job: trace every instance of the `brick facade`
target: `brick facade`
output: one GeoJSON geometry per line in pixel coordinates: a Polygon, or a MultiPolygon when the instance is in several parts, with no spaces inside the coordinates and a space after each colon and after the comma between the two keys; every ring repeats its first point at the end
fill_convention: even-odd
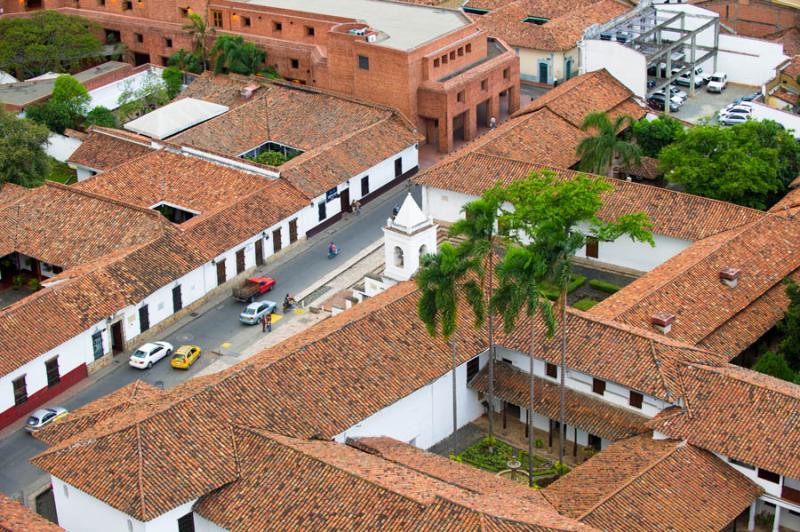
{"type": "Polygon", "coordinates": [[[761,37],[790,28],[800,26],[800,10],[785,6],[778,5],[767,0],[705,0],[707,1],[694,2],[699,6],[719,13],[722,23],[733,30],[738,34],[753,37],[761,37]]]}
{"type": "MultiPolygon", "coordinates": [[[[464,25],[413,48],[404,50],[369,42],[370,34],[381,32],[381,28],[369,28],[367,35],[356,35],[350,32],[366,25],[353,19],[224,0],[216,0],[208,4],[208,22],[219,33],[240,35],[267,50],[267,63],[289,80],[347,94],[362,99],[397,108],[416,124],[428,143],[437,145],[441,152],[451,151],[455,139],[471,140],[479,125],[487,125],[492,116],[499,119],[501,106],[511,114],[519,108],[519,61],[512,50],[501,41],[491,39],[466,17],[464,25]]],[[[45,7],[94,20],[112,39],[121,41],[130,52],[128,59],[136,64],[164,64],[167,58],[180,49],[192,49],[191,37],[182,28],[191,12],[204,13],[205,4],[196,0],[43,0],[45,7]]]]}

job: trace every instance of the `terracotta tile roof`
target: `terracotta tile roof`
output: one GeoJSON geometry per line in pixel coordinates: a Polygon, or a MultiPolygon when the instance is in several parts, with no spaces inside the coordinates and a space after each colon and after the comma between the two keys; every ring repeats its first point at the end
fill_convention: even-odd
{"type": "Polygon", "coordinates": [[[64,532],[62,528],[40,516],[32,510],[24,506],[15,500],[0,493],[0,529],[4,532],[64,532]]]}
{"type": "MultiPolygon", "coordinates": [[[[648,418],[624,408],[614,406],[607,402],[567,388],[565,396],[566,421],[568,425],[577,427],[590,433],[614,441],[647,431],[644,425],[648,418]]],[[[497,362],[495,369],[495,394],[503,400],[524,408],[529,404],[529,374],[507,363],[497,362]]],[[[560,397],[558,384],[534,377],[534,412],[553,419],[558,419],[560,410],[560,397]]],[[[484,393],[488,392],[488,368],[483,368],[469,384],[470,388],[484,393]]]]}
{"type": "MultiPolygon", "coordinates": [[[[517,530],[579,530],[581,525],[554,512],[541,496],[511,499],[490,489],[485,493],[477,493],[407,466],[388,461],[377,455],[330,441],[305,441],[254,430],[236,429],[237,453],[241,463],[241,477],[236,481],[202,498],[194,507],[200,515],[229,530],[265,530],[279,526],[284,529],[309,528],[324,530],[397,529],[429,529],[434,514],[438,530],[463,527],[464,522],[493,518],[517,530]],[[442,505],[450,506],[444,512],[442,505]]],[[[486,488],[492,484],[504,487],[509,482],[475,469],[474,475],[484,477],[486,488]]],[[[453,463],[453,468],[464,469],[468,466],[453,463]]],[[[416,449],[419,456],[427,454],[416,449]]]]}
{"type": "Polygon", "coordinates": [[[15,201],[0,208],[0,256],[16,251],[26,255],[67,269],[104,256],[116,250],[150,241],[160,236],[168,223],[157,213],[82,191],[76,188],[48,182],[43,186],[31,191],[15,201]]]}
{"type": "Polygon", "coordinates": [[[691,444],[734,459],[794,478],[800,478],[800,386],[740,367],[729,364],[721,367],[689,365],[682,368],[680,376],[686,393],[686,408],[665,411],[647,423],[651,428],[675,438],[685,439],[691,444]]]}
{"type": "Polygon", "coordinates": [[[764,38],[772,41],[782,43],[784,54],[791,57],[800,54],[800,29],[796,28],[791,28],[766,36],[764,38]]]}
{"type": "Polygon", "coordinates": [[[63,441],[32,459],[32,463],[74,487],[141,521],[148,521],[174,508],[235,480],[239,473],[232,427],[219,418],[219,413],[199,402],[179,402],[174,405],[165,401],[139,405],[115,417],[110,417],[79,434],[63,441]],[[102,474],[98,469],[98,464],[104,464],[102,474]]]}
{"type": "Polygon", "coordinates": [[[620,173],[624,175],[631,175],[639,177],[643,179],[652,180],[657,180],[664,175],[658,168],[658,160],[650,157],[642,156],[639,164],[634,164],[620,168],[620,173]]]}
{"type": "Polygon", "coordinates": [[[792,59],[790,63],[783,69],[781,73],[795,80],[800,74],[800,55],[795,55],[792,59]]]}
{"type": "MultiPolygon", "coordinates": [[[[682,388],[677,378],[677,369],[686,362],[698,362],[715,365],[723,364],[727,361],[726,357],[695,348],[689,345],[650,331],[607,320],[570,308],[567,317],[569,334],[566,364],[569,368],[612,382],[672,403],[682,396],[682,388]]],[[[558,333],[551,339],[545,338],[543,322],[537,318],[536,323],[537,348],[536,357],[555,364],[560,364],[560,337],[558,333]]],[[[527,354],[530,344],[530,319],[522,318],[510,335],[498,335],[498,344],[527,354]]]]}
{"type": "Polygon", "coordinates": [[[545,489],[543,494],[564,514],[603,530],[719,530],[725,527],[760,496],[761,490],[751,481],[711,453],[677,440],[654,440],[649,433],[615,443],[545,489]]]}
{"type": "Polygon", "coordinates": [[[0,209],[18,201],[29,194],[32,189],[21,186],[11,183],[4,183],[0,188],[0,209]]]}
{"type": "Polygon", "coordinates": [[[250,100],[222,115],[170,138],[170,143],[208,150],[235,157],[271,140],[307,152],[280,167],[281,175],[309,196],[313,198],[421,140],[413,126],[396,112],[388,108],[317,90],[278,82],[264,82],[250,100]],[[312,107],[316,112],[307,113],[312,107]]]}
{"type": "Polygon", "coordinates": [[[646,115],[647,110],[633,100],[634,94],[606,70],[602,69],[575,77],[548,91],[514,114],[515,118],[524,116],[544,108],[548,109],[575,127],[580,128],[586,116],[591,112],[604,111],[613,115],[623,111],[636,121],[646,115]]]}
{"type": "Polygon", "coordinates": [[[148,402],[157,398],[162,394],[161,390],[140,380],[136,380],[132,383],[121,388],[99,400],[94,401],[76,410],[71,411],[67,416],[47,426],[35,434],[36,438],[53,445],[89,429],[107,419],[118,415],[139,404],[148,402]]]}
{"type": "MultiPolygon", "coordinates": [[[[676,316],[669,336],[694,345],[700,343],[782,281],[788,275],[800,268],[800,220],[777,214],[768,214],[758,220],[703,241],[698,242],[594,307],[590,313],[620,321],[637,327],[650,328],[650,317],[657,312],[667,312],[676,316]],[[737,285],[734,289],[723,285],[720,280],[720,271],[728,267],[742,270],[737,285]]],[[[725,350],[731,358],[739,353],[725,350]]]]}
{"type": "Polygon", "coordinates": [[[70,157],[67,162],[72,164],[84,166],[95,170],[106,171],[128,161],[147,154],[153,150],[150,139],[124,131],[106,128],[92,127],[89,133],[78,148],[70,157]]]}
{"type": "Polygon", "coordinates": [[[469,0],[464,3],[464,7],[469,7],[478,9],[482,9],[490,11],[501,7],[510,3],[515,0],[469,0]]]}
{"type": "MultiPolygon", "coordinates": [[[[501,38],[512,46],[543,51],[567,51],[576,47],[586,29],[595,24],[602,24],[628,11],[630,8],[620,3],[610,0],[516,0],[495,8],[488,14],[472,17],[478,26],[490,35],[501,38]],[[549,19],[541,25],[524,21],[528,16],[549,19]]],[[[475,7],[471,1],[469,7],[475,7]]]]}
{"type": "Polygon", "coordinates": [[[779,87],[779,88],[772,92],[771,96],[779,99],[793,106],[797,105],[800,100],[800,94],[795,93],[789,91],[783,87],[779,87]]]}
{"type": "MultiPolygon", "coordinates": [[[[723,202],[643,184],[631,183],[616,179],[607,179],[615,190],[604,197],[604,205],[599,214],[601,218],[612,219],[624,213],[645,211],[651,222],[655,233],[683,240],[695,241],[765,217],[764,212],[737,206],[723,202]]],[[[516,160],[488,156],[481,153],[465,153],[447,159],[413,178],[414,182],[434,188],[453,191],[476,196],[499,181],[506,185],[525,178],[533,171],[551,170],[564,179],[572,179],[577,172],[516,160]]]]}
{"type": "Polygon", "coordinates": [[[189,98],[200,99],[232,108],[247,102],[251,100],[242,96],[241,91],[253,82],[250,78],[234,74],[224,75],[218,75],[208,70],[195,78],[181,93],[178,99],[189,98]]]}

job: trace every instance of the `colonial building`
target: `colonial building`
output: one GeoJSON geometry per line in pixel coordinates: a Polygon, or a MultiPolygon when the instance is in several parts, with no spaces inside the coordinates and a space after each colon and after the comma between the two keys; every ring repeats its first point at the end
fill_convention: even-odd
{"type": "MultiPolygon", "coordinates": [[[[336,91],[396,108],[413,122],[429,143],[446,152],[451,150],[455,141],[473,139],[480,123],[487,127],[492,116],[499,120],[519,107],[519,60],[501,40],[491,38],[459,11],[381,0],[316,1],[303,3],[302,8],[289,0],[254,0],[207,2],[196,0],[98,2],[94,0],[44,0],[43,7],[87,18],[99,24],[107,41],[124,43],[137,64],[150,63],[165,64],[169,56],[181,49],[192,49],[191,37],[183,28],[192,12],[200,13],[219,34],[240,35],[267,51],[266,66],[274,67],[285,79],[336,91]],[[398,22],[414,20],[412,24],[398,22]]],[[[43,6],[41,1],[24,3],[30,9],[43,6]]]]}

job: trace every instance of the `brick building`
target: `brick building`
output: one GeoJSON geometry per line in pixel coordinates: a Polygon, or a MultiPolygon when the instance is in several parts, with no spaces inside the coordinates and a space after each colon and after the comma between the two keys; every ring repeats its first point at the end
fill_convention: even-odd
{"type": "Polygon", "coordinates": [[[797,2],[792,0],[775,1],[767,0],[694,0],[690,2],[720,14],[721,22],[734,32],[741,35],[761,38],[777,32],[800,26],[800,10],[797,2]]]}
{"type": "MultiPolygon", "coordinates": [[[[443,152],[450,151],[456,141],[473,139],[479,125],[488,125],[491,117],[500,119],[519,108],[519,62],[513,51],[501,41],[489,37],[461,12],[382,0],[347,0],[332,2],[313,0],[304,3],[305,12],[294,9],[295,4],[288,0],[215,0],[209,3],[192,0],[152,1],[148,0],[40,0],[27,3],[29,9],[39,6],[85,17],[100,25],[107,40],[125,44],[136,64],[151,63],[162,64],[179,49],[192,49],[191,37],[183,28],[191,12],[207,13],[209,25],[216,27],[216,34],[240,35],[267,50],[266,63],[290,80],[344,93],[397,108],[414,122],[428,143],[436,145],[443,152]]],[[[15,2],[10,3],[7,13],[20,6],[15,2]]]]}

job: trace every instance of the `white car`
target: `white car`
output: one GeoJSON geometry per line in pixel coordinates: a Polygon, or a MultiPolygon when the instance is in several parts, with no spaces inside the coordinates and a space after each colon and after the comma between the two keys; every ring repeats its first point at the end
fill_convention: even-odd
{"type": "MultiPolygon", "coordinates": [[[[688,96],[686,92],[681,90],[674,86],[670,88],[671,95],[671,99],[674,103],[683,104],[687,100],[688,96]]],[[[659,94],[663,96],[665,89],[660,89],[652,94],[659,94]]]]}
{"type": "Polygon", "coordinates": [[[157,342],[147,343],[138,348],[129,358],[129,365],[139,369],[149,369],[157,362],[163,358],[170,357],[173,351],[173,347],[169,342],[158,341],[157,342]]]}
{"type": "Polygon", "coordinates": [[[62,407],[57,406],[39,409],[33,412],[26,421],[25,429],[28,433],[32,433],[36,432],[48,424],[67,415],[68,411],[62,407]]]}
{"type": "Polygon", "coordinates": [[[726,126],[730,126],[744,123],[750,119],[750,115],[746,113],[732,113],[730,114],[724,114],[720,115],[719,119],[719,123],[726,126]]]}
{"type": "Polygon", "coordinates": [[[721,93],[726,88],[727,82],[727,74],[720,72],[716,72],[710,76],[706,90],[709,92],[721,93]]]}
{"type": "Polygon", "coordinates": [[[749,104],[732,104],[727,106],[720,111],[720,115],[740,114],[744,115],[748,115],[752,113],[752,106],[749,104]]]}
{"type": "MultiPolygon", "coordinates": [[[[699,87],[707,83],[710,76],[704,74],[702,67],[697,66],[694,68],[695,80],[695,87],[699,87]]],[[[679,85],[690,86],[691,82],[691,76],[692,72],[690,68],[689,70],[680,75],[676,80],[675,83],[679,85]]],[[[681,69],[673,69],[673,74],[678,72],[681,69]]]]}

